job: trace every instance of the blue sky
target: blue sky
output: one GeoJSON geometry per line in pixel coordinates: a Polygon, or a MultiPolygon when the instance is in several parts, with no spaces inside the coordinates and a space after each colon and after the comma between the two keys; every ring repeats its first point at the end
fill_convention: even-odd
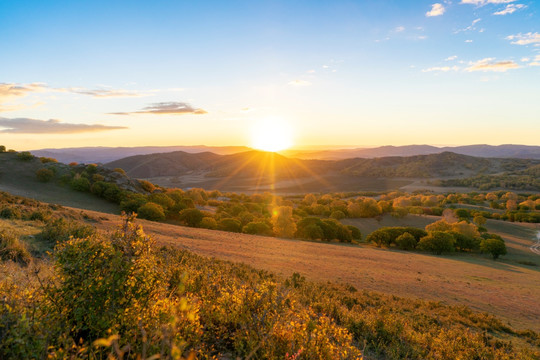
{"type": "Polygon", "coordinates": [[[538,1],[484,0],[422,1],[80,1],[0,1],[0,143],[15,149],[79,146],[206,145],[250,145],[250,127],[270,117],[280,119],[292,128],[296,145],[352,145],[361,146],[419,144],[523,143],[540,146],[540,22],[538,1]]]}

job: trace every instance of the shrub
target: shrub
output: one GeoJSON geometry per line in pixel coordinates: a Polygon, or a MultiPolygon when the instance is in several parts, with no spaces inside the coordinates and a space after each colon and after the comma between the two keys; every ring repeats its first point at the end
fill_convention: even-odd
{"type": "Polygon", "coordinates": [[[124,171],[122,168],[116,168],[114,169],[113,170],[113,171],[123,175],[126,175],[125,169],[124,171]]]}
{"type": "Polygon", "coordinates": [[[331,213],[330,217],[337,220],[340,220],[346,217],[346,216],[344,212],[340,210],[336,210],[331,213]]]}
{"type": "Polygon", "coordinates": [[[241,232],[242,230],[242,226],[240,221],[234,218],[224,218],[219,221],[218,225],[218,229],[220,230],[232,232],[241,232]]]}
{"type": "Polygon", "coordinates": [[[454,247],[455,239],[451,234],[444,232],[439,231],[435,231],[430,233],[419,241],[417,245],[418,249],[431,252],[437,255],[440,255],[445,252],[452,252],[456,249],[454,247]]]}
{"type": "Polygon", "coordinates": [[[36,171],[36,176],[39,182],[48,182],[52,179],[54,178],[54,173],[51,169],[43,168],[36,171]]]}
{"type": "Polygon", "coordinates": [[[197,227],[203,219],[204,215],[201,211],[195,208],[191,208],[189,209],[185,209],[179,212],[179,220],[183,222],[186,225],[190,227],[197,227]]]}
{"type": "Polygon", "coordinates": [[[199,227],[207,229],[217,229],[218,225],[216,220],[214,218],[210,217],[203,217],[203,218],[199,224],[199,227]]]}
{"type": "Polygon", "coordinates": [[[153,221],[161,221],[165,219],[165,214],[163,208],[158,204],[150,202],[149,202],[137,208],[137,213],[139,217],[145,219],[153,221]]]}
{"type": "Polygon", "coordinates": [[[361,232],[357,227],[350,225],[346,225],[347,228],[350,232],[353,240],[361,240],[362,236],[361,232]]]}
{"type": "Polygon", "coordinates": [[[26,151],[25,151],[17,154],[17,158],[20,160],[25,161],[29,161],[33,159],[34,159],[34,157],[30,152],[26,151]]]}
{"type": "Polygon", "coordinates": [[[70,185],[72,189],[77,191],[86,192],[90,191],[90,183],[88,179],[84,177],[80,176],[75,176],[71,181],[70,185]]]}
{"type": "Polygon", "coordinates": [[[0,259],[3,261],[12,261],[26,265],[31,261],[31,256],[29,252],[24,244],[20,242],[19,238],[12,232],[5,230],[0,230],[0,259]]]}
{"type": "Polygon", "coordinates": [[[167,281],[156,260],[152,247],[152,239],[146,236],[140,227],[135,227],[128,218],[125,223],[110,239],[95,236],[79,239],[72,239],[57,246],[55,253],[55,266],[58,272],[57,285],[52,285],[46,290],[50,298],[54,298],[55,302],[50,305],[51,316],[62,328],[69,329],[68,335],[77,342],[87,343],[95,339],[106,338],[97,343],[106,347],[111,345],[111,339],[120,339],[121,346],[129,343],[130,350],[139,353],[163,351],[163,355],[169,355],[173,348],[182,349],[182,335],[194,320],[194,316],[186,317],[189,307],[184,299],[178,302],[171,299],[171,295],[175,296],[181,283],[181,277],[173,283],[167,281]],[[174,331],[169,327],[177,323],[186,329],[176,328],[173,337],[163,338],[168,331],[174,331]],[[158,345],[160,337],[164,345],[169,342],[165,348],[158,345]],[[147,342],[146,338],[154,340],[153,346],[147,342]]]}
{"type": "Polygon", "coordinates": [[[484,252],[490,253],[492,255],[493,259],[495,259],[499,258],[499,256],[507,254],[507,251],[505,243],[503,240],[501,240],[493,238],[488,238],[490,239],[483,239],[480,245],[480,249],[484,252]]]}
{"type": "Polygon", "coordinates": [[[16,207],[12,206],[6,206],[0,210],[0,216],[1,218],[12,219],[21,219],[22,217],[21,211],[16,207]]]}
{"type": "Polygon", "coordinates": [[[146,197],[140,194],[133,193],[128,195],[127,195],[125,199],[120,202],[120,209],[126,213],[136,213],[139,208],[147,202],[146,197]]]}
{"type": "Polygon", "coordinates": [[[395,241],[396,244],[400,249],[405,250],[412,250],[416,248],[417,242],[416,238],[408,232],[404,232],[404,233],[397,237],[395,241]]]}
{"type": "Polygon", "coordinates": [[[161,205],[164,210],[166,210],[174,206],[175,205],[175,201],[165,194],[163,193],[157,193],[149,195],[148,200],[149,201],[161,205]]]}
{"type": "Polygon", "coordinates": [[[38,237],[43,241],[50,244],[66,241],[71,237],[76,238],[82,238],[94,235],[96,231],[93,227],[75,222],[71,221],[67,221],[63,218],[58,218],[54,220],[47,222],[38,237]]]}
{"type": "Polygon", "coordinates": [[[138,180],[142,188],[146,191],[151,193],[155,190],[155,186],[150,182],[145,180],[138,180]]]}
{"type": "Polygon", "coordinates": [[[56,163],[58,162],[57,159],[48,157],[41,157],[38,159],[42,162],[40,163],[56,163]]]}

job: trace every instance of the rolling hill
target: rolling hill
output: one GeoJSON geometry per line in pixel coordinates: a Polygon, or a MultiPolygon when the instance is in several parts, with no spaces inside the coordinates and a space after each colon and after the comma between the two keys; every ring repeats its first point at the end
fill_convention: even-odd
{"type": "Polygon", "coordinates": [[[195,172],[202,173],[207,177],[224,177],[247,178],[254,177],[284,179],[295,179],[339,174],[356,177],[387,178],[425,178],[473,176],[479,174],[491,174],[511,170],[523,171],[535,165],[540,164],[540,160],[481,158],[446,152],[436,154],[401,157],[385,157],[372,159],[354,158],[336,161],[326,160],[301,160],[288,158],[279,154],[256,151],[250,151],[229,155],[219,155],[207,152],[194,154],[179,152],[133,156],[106,164],[110,168],[118,167],[124,169],[130,176],[138,178],[153,178],[161,176],[180,176],[195,172]]]}

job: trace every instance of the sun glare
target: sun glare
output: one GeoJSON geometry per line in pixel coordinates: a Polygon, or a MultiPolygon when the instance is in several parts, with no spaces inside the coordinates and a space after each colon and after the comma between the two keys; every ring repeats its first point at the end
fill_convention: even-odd
{"type": "Polygon", "coordinates": [[[267,119],[262,119],[256,122],[252,128],[251,137],[252,147],[261,150],[274,152],[286,149],[292,146],[293,144],[292,128],[290,124],[279,118],[265,118],[267,119]]]}

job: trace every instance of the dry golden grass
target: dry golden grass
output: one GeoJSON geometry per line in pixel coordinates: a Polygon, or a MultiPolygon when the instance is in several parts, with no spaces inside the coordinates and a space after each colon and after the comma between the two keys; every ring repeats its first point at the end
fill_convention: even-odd
{"type": "MultiPolygon", "coordinates": [[[[521,256],[529,258],[533,255],[528,248],[533,241],[524,238],[535,231],[526,224],[517,225],[499,222],[489,223],[488,227],[498,231],[507,241],[509,252],[506,260],[494,261],[488,256],[461,254],[439,256],[375,248],[369,245],[350,245],[309,242],[190,228],[139,220],[147,233],[152,235],[158,243],[189,250],[201,255],[239,262],[287,276],[296,271],[314,281],[335,281],[350,284],[357,288],[378,291],[394,295],[440,301],[445,303],[466,305],[475,310],[484,311],[498,316],[516,328],[540,331],[540,308],[537,303],[540,298],[540,268],[522,265],[512,259],[521,256]],[[508,234],[516,231],[517,235],[508,234]]],[[[86,211],[90,216],[101,219],[95,226],[104,230],[112,229],[119,221],[119,217],[107,213],[105,221],[103,214],[86,211]]]]}

